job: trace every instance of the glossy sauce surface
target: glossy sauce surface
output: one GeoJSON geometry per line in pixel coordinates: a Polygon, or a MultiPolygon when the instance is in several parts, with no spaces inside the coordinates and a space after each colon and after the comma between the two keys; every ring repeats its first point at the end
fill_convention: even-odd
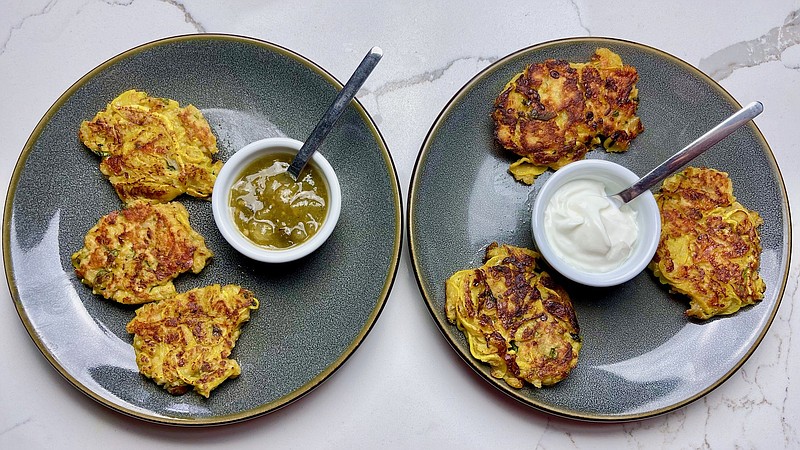
{"type": "Polygon", "coordinates": [[[303,171],[299,180],[295,181],[286,171],[294,155],[287,152],[268,154],[254,161],[243,170],[232,186],[229,202],[234,221],[243,235],[256,244],[271,249],[287,249],[303,243],[310,238],[319,230],[327,213],[328,205],[328,194],[326,185],[319,171],[309,163],[303,171]]]}

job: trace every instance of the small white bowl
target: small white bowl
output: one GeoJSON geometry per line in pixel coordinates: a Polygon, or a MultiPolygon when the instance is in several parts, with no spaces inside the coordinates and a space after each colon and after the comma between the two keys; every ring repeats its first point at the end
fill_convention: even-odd
{"type": "Polygon", "coordinates": [[[328,210],[321,227],[310,239],[294,247],[286,249],[270,249],[257,245],[244,236],[235,225],[229,202],[231,188],[243,170],[251,163],[262,156],[272,153],[297,153],[302,146],[302,142],[288,138],[269,138],[250,143],[235,153],[224,165],[217,177],[214,186],[212,198],[212,208],[215,222],[223,237],[237,250],[244,255],[255,260],[272,263],[280,263],[296,260],[309,254],[318,248],[329,238],[337,223],[341,209],[341,189],[337,176],[329,162],[318,152],[314,153],[309,163],[317,169],[325,181],[328,193],[328,210]]]}
{"type": "Polygon", "coordinates": [[[605,184],[608,195],[614,194],[636,182],[640,178],[635,173],[620,165],[604,160],[582,160],[571,163],[555,172],[542,186],[535,200],[532,213],[532,233],[536,246],[544,258],[553,268],[564,276],[574,281],[588,286],[605,287],[621,284],[633,278],[645,269],[655,253],[660,237],[661,226],[660,213],[652,193],[647,191],[627,204],[637,213],[638,238],[628,258],[619,266],[607,272],[589,272],[577,268],[562,259],[554,250],[547,238],[544,226],[545,210],[555,192],[568,182],[579,179],[597,180],[605,184]]]}

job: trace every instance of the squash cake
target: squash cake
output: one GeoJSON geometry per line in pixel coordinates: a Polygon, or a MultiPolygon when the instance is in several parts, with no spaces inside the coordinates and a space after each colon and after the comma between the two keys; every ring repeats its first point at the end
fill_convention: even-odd
{"type": "Polygon", "coordinates": [[[167,202],[184,193],[205,199],[211,195],[216,177],[222,165],[222,161],[213,161],[211,156],[218,152],[216,139],[201,112],[192,105],[181,108],[175,100],[148,96],[144,91],[128,90],[114,99],[90,121],[85,121],[80,125],[79,138],[89,149],[101,157],[100,170],[107,177],[124,203],[128,204],[137,200],[152,202],[167,202]]]}
{"type": "Polygon", "coordinates": [[[492,115],[495,125],[495,137],[502,147],[521,157],[508,168],[516,179],[527,184],[532,184],[536,177],[549,168],[556,170],[571,162],[582,159],[589,150],[600,145],[610,152],[626,151],[632,139],[643,131],[643,125],[636,114],[639,102],[637,86],[638,73],[635,67],[624,65],[620,56],[605,48],[598,48],[588,63],[575,63],[553,59],[531,64],[509,81],[495,101],[492,115]]]}
{"type": "Polygon", "coordinates": [[[145,305],[137,310],[135,318],[127,324],[126,330],[134,335],[133,342],[137,365],[141,373],[163,387],[170,393],[176,395],[184,394],[191,388],[204,397],[209,397],[211,391],[227,379],[239,376],[242,370],[236,360],[229,358],[239,336],[242,324],[249,320],[251,311],[258,308],[259,303],[252,292],[235,285],[221,286],[216,284],[175,295],[162,301],[145,305]]]}
{"type": "Polygon", "coordinates": [[[691,306],[685,313],[691,317],[705,320],[717,315],[733,314],[743,306],[753,304],[764,297],[765,283],[758,273],[761,249],[760,238],[757,228],[763,221],[757,212],[749,210],[737,201],[733,194],[732,182],[726,173],[706,168],[689,168],[664,180],[660,193],[654,194],[661,213],[662,226],[660,241],[655,255],[649,267],[662,283],[668,284],[672,292],[687,295],[691,306]]]}
{"type": "Polygon", "coordinates": [[[537,266],[538,253],[528,249],[494,243],[487,248],[483,266],[476,269],[463,270],[455,273],[446,281],[446,315],[466,336],[472,356],[491,365],[491,376],[505,380],[507,384],[520,389],[525,381],[536,387],[552,385],[564,379],[576,365],[582,344],[575,312],[567,292],[537,266]]]}
{"type": "Polygon", "coordinates": [[[84,239],[84,247],[73,254],[71,260],[78,278],[93,289],[93,293],[123,304],[138,304],[165,299],[175,295],[176,291],[172,281],[178,275],[189,270],[198,274],[205,266],[212,253],[206,246],[203,237],[191,228],[186,208],[179,203],[153,204],[138,202],[120,211],[115,211],[101,218],[96,225],[89,230],[84,239]]]}

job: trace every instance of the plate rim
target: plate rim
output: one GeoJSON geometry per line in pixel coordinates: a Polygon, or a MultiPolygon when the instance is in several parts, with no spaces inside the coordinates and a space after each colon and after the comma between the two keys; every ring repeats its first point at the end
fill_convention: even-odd
{"type": "Polygon", "coordinates": [[[2,223],[2,240],[4,271],[8,287],[17,312],[28,334],[40,352],[64,379],[84,394],[110,409],[128,416],[154,423],[182,426],[203,426],[231,424],[265,415],[284,407],[305,396],[333,375],[355,352],[375,325],[388,300],[398,273],[402,251],[405,225],[402,194],[396,166],[383,136],[373,119],[357,98],[353,98],[353,105],[372,134],[381,152],[387,171],[387,177],[391,185],[396,220],[392,236],[393,240],[392,256],[382,289],[366,322],[340,356],[313,378],[290,393],[257,407],[231,414],[198,418],[184,418],[147,414],[120,405],[99,395],[72,376],[55,358],[46,347],[30,321],[19,297],[19,292],[15,282],[10,245],[13,202],[22,170],[45,126],[75,92],[96,76],[119,62],[149,49],[189,41],[232,41],[256,46],[292,59],[319,75],[337,90],[341,90],[343,85],[339,80],[317,63],[299,53],[269,41],[245,35],[222,33],[191,33],[165,37],[140,44],[123,51],[99,64],[70,85],[53,103],[38,122],[26,141],[13,169],[4,204],[2,223]]]}
{"type": "Polygon", "coordinates": [[[417,213],[414,200],[418,195],[420,171],[428,156],[432,140],[455,105],[480,82],[489,75],[520,55],[552,46],[576,43],[586,43],[630,46],[659,56],[674,63],[703,80],[733,106],[742,108],[733,96],[711,77],[687,62],[663,50],[641,43],[621,38],[601,36],[580,36],[548,40],[519,49],[502,57],[477,73],[456,92],[437,115],[423,141],[413,167],[407,199],[407,238],[410,257],[416,282],[430,315],[445,339],[463,362],[485,381],[508,396],[536,410],[557,416],[581,421],[614,423],[635,421],[657,416],[679,409],[703,397],[721,385],[742,367],[754,352],[764,338],[776,316],[784,295],[791,266],[792,235],[791,212],[785,182],[776,158],[770,146],[754,121],[748,124],[754,131],[755,137],[761,142],[779,182],[783,198],[783,207],[786,214],[783,227],[787,241],[784,247],[785,268],[774,306],[763,328],[741,359],[717,380],[696,394],[674,404],[641,413],[609,415],[593,413],[579,413],[525,397],[520,390],[513,389],[501,380],[492,377],[480,369],[480,363],[468,351],[464,353],[456,344],[454,337],[456,333],[448,322],[440,320],[432,301],[432,295],[423,283],[414,227],[417,213]]]}

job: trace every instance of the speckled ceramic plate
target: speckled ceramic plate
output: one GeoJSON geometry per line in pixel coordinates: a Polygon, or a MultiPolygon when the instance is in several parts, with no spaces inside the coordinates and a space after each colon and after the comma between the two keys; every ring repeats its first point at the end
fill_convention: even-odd
{"type": "Polygon", "coordinates": [[[494,100],[508,80],[527,64],[552,57],[585,62],[598,46],[608,47],[639,70],[640,115],[646,129],[624,154],[607,154],[602,151],[590,152],[589,157],[615,161],[642,175],[741,106],[715,82],[685,62],[663,52],[639,44],[612,39],[580,38],[543,43],[517,52],[494,63],[466,84],[452,99],[433,124],[417,160],[409,196],[409,237],[413,264],[422,294],[437,325],[458,354],[489,383],[526,405],[561,416],[594,421],[619,421],[639,419],[671,411],[703,396],[726,380],[742,365],[763,338],[778,309],[788,273],[791,236],[786,191],[772,152],[754,124],[739,130],[694,162],[728,172],[734,181],[735,193],[741,203],[759,212],[765,220],[761,230],[763,249],[760,271],[768,286],[762,302],[734,315],[702,323],[689,321],[683,313],[689,302],[671,296],[648,271],[629,282],[613,288],[588,288],[565,282],[576,309],[584,344],[577,367],[567,379],[552,387],[513,389],[490,376],[488,366],[473,358],[461,332],[447,321],[444,311],[446,279],[457,270],[480,266],[484,249],[492,240],[531,248],[530,212],[539,185],[550,175],[544,174],[531,188],[515,182],[506,170],[513,158],[493,142],[493,124],[490,116],[494,100]]]}
{"type": "Polygon", "coordinates": [[[107,61],[79,80],[57,100],[34,130],[21,155],[11,181],[3,223],[3,243],[6,274],[19,313],[32,338],[52,365],[81,391],[117,411],[150,421],[184,425],[201,425],[234,422],[272,411],[306,394],[332,374],[354,352],[375,323],[387,299],[398,265],[402,232],[400,193],[392,159],[376,126],[359,103],[351,104],[320,150],[338,173],[342,188],[342,214],[333,235],[319,251],[297,262],[278,265],[258,263],[241,256],[229,246],[215,227],[210,202],[184,197],[178,198],[189,210],[191,223],[204,237],[216,256],[199,275],[184,274],[175,281],[179,291],[215,283],[236,283],[254,291],[262,304],[245,327],[232,355],[242,366],[242,376],[225,382],[207,400],[193,393],[174,397],[139,374],[125,324],[134,316],[134,308],[113,304],[94,295],[74,277],[69,255],[81,247],[84,234],[103,215],[123,205],[98,169],[99,160],[80,143],[76,134],[81,121],[90,119],[119,93],[134,88],[201,108],[218,138],[222,160],[252,140],[283,135],[303,141],[342,86],[339,82],[312,61],[276,45],[243,37],[219,35],[192,35],[166,39],[140,46],[107,61]]]}

